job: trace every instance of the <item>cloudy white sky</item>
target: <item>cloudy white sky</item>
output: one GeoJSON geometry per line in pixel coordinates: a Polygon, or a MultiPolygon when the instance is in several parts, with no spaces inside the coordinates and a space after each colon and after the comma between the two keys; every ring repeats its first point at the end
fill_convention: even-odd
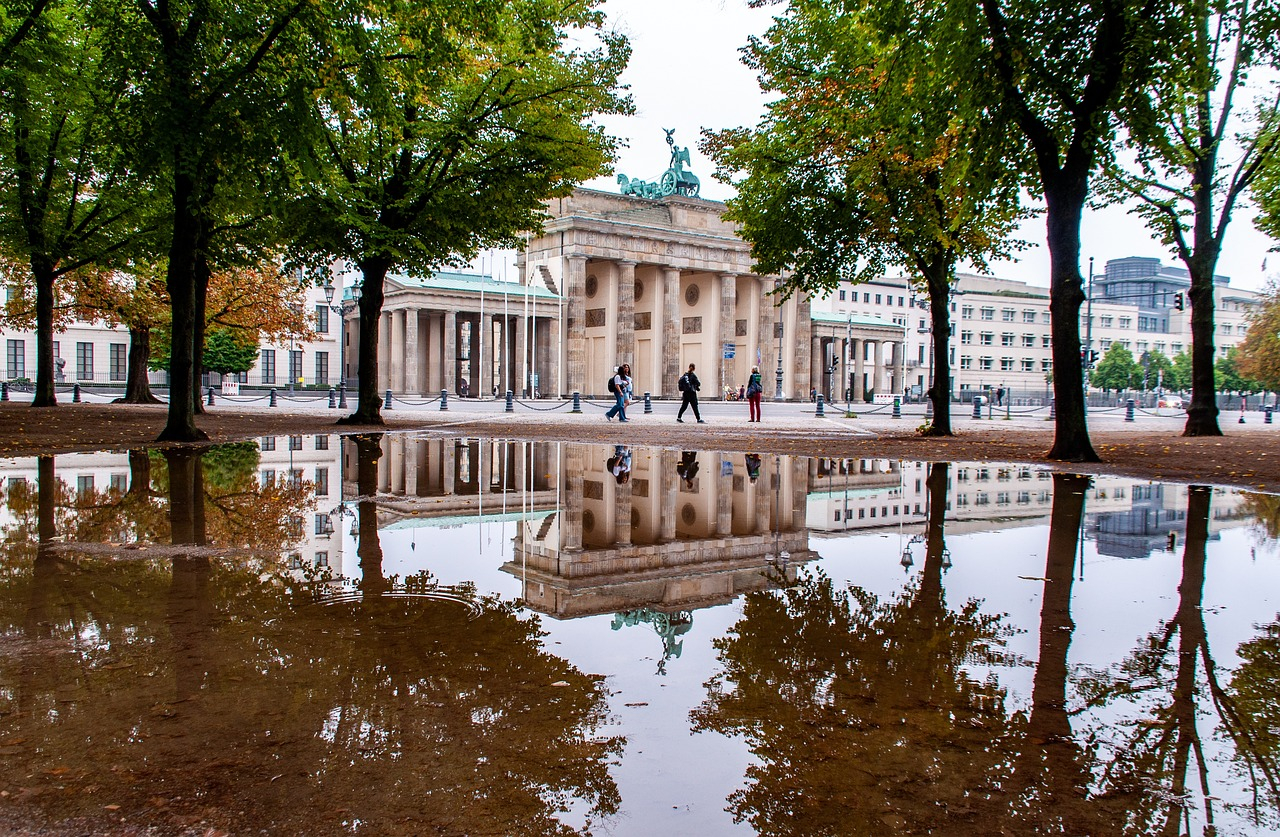
{"type": "MultiPolygon", "coordinates": [[[[752,34],[764,34],[776,9],[748,9],[745,0],[606,0],[605,9],[612,24],[630,37],[634,55],[623,80],[630,85],[637,115],[606,120],[606,127],[629,145],[620,151],[617,171],[650,180],[664,172],[669,157],[662,128],[676,129],[675,140],[680,146],[692,146],[692,168],[702,181],[702,196],[720,201],[731,195],[729,188],[711,179],[711,164],[695,149],[701,130],[756,124],[764,104],[754,74],[741,64],[739,50],[752,34]]],[[[1107,259],[1135,255],[1161,258],[1167,265],[1177,263],[1171,252],[1150,236],[1139,219],[1119,207],[1085,214],[1082,238],[1082,272],[1087,271],[1087,259],[1092,255],[1099,273],[1107,259]]],[[[1254,229],[1248,212],[1238,211],[1231,225],[1217,272],[1229,276],[1234,286],[1260,290],[1266,279],[1261,265],[1267,258],[1270,274],[1280,270],[1280,254],[1266,255],[1273,242],[1254,229]]],[[[997,276],[1047,285],[1048,261],[1042,219],[1027,223],[1021,237],[1036,245],[1021,254],[1019,261],[1002,263],[995,268],[997,276]]],[[[592,188],[616,189],[611,176],[588,183],[592,188]]]]}

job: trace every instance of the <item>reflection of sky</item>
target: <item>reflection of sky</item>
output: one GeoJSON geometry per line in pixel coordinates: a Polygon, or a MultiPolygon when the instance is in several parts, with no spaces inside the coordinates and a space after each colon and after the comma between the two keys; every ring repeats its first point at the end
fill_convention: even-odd
{"type": "MultiPolygon", "coordinates": [[[[619,818],[607,830],[619,835],[654,831],[719,834],[736,830],[724,809],[726,797],[742,785],[751,757],[744,743],[690,731],[689,713],[705,699],[705,683],[718,669],[712,640],[729,632],[742,612],[740,603],[696,611],[680,658],[668,661],[664,676],[657,673],[663,643],[646,623],[612,631],[610,614],[565,621],[542,617],[548,649],[587,673],[607,675],[614,726],[602,732],[627,736],[622,763],[612,770],[624,800],[619,818]]],[[[1175,553],[1156,552],[1141,561],[1098,556],[1092,540],[1084,543],[1082,580],[1079,571],[1073,587],[1071,666],[1096,670],[1119,664],[1152,632],[1159,629],[1176,614],[1182,557],[1181,541],[1175,553]]],[[[1006,649],[1025,664],[997,672],[1002,684],[1010,690],[1009,709],[1028,706],[1039,639],[1038,631],[1048,527],[1039,525],[947,537],[953,565],[944,578],[948,604],[955,609],[971,598],[983,600],[983,612],[1008,614],[1006,624],[1014,628],[1006,649]]],[[[1251,533],[1236,527],[1210,542],[1204,603],[1210,646],[1221,669],[1235,666],[1237,645],[1259,634],[1256,627],[1277,618],[1280,560],[1270,554],[1251,557],[1251,533]]],[[[515,522],[383,530],[384,571],[388,576],[428,569],[444,584],[473,581],[480,591],[517,599],[521,582],[499,568],[512,558],[515,522]]],[[[822,557],[815,564],[840,584],[857,584],[883,598],[896,594],[925,561],[923,544],[913,546],[914,564],[907,574],[899,563],[907,540],[892,529],[810,540],[822,557]]],[[[348,527],[343,555],[355,556],[355,544],[348,527]]],[[[1206,744],[1221,751],[1207,724],[1202,726],[1206,744]]],[[[1076,718],[1077,732],[1100,719],[1076,718]]]]}

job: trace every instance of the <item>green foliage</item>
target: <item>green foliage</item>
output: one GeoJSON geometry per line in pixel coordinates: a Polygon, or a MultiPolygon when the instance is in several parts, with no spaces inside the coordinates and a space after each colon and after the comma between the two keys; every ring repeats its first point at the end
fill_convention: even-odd
{"type": "Polygon", "coordinates": [[[547,0],[518,0],[508,3],[448,4],[421,15],[411,7],[371,5],[362,15],[334,20],[324,56],[309,65],[316,90],[310,124],[320,129],[295,164],[305,184],[300,200],[291,207],[297,231],[297,257],[325,267],[334,258],[427,274],[447,261],[470,257],[482,247],[514,243],[520,233],[540,227],[543,199],[568,194],[576,183],[601,173],[611,161],[616,142],[592,121],[595,114],[630,113],[630,103],[618,95],[618,78],[630,55],[624,37],[606,31],[595,1],[564,4],[547,0]],[[572,40],[596,45],[576,49],[568,44],[572,40]]]}
{"type": "Polygon", "coordinates": [[[1190,390],[1192,377],[1192,359],[1190,354],[1184,350],[1180,352],[1172,358],[1172,369],[1170,374],[1166,376],[1166,389],[1181,391],[1190,390]]]}
{"type": "Polygon", "coordinates": [[[204,369],[220,374],[238,373],[247,372],[257,360],[259,352],[258,344],[254,336],[226,329],[213,329],[206,336],[202,365],[204,369]]]}
{"type": "Polygon", "coordinates": [[[1241,374],[1239,367],[1240,359],[1238,347],[1231,347],[1226,354],[1218,358],[1214,365],[1214,378],[1216,391],[1230,393],[1254,393],[1262,390],[1262,386],[1257,382],[1241,374]]]}
{"type": "Polygon", "coordinates": [[[834,6],[817,0],[792,2],[765,36],[749,45],[745,62],[759,72],[762,88],[774,97],[760,126],[706,134],[702,147],[717,161],[717,177],[738,187],[727,214],[742,225],[742,235],[752,243],[757,273],[788,273],[787,293],[797,288],[821,295],[843,281],[860,281],[881,276],[887,264],[904,264],[919,281],[933,276],[945,286],[953,279],[954,264],[963,258],[983,268],[988,258],[1009,252],[1008,235],[1020,217],[1015,146],[1010,145],[1012,125],[986,105],[994,95],[983,66],[971,9],[964,4],[834,6]]]}
{"type": "Polygon", "coordinates": [[[1092,385],[1105,390],[1126,390],[1132,388],[1136,382],[1141,383],[1141,369],[1135,361],[1131,352],[1120,343],[1115,341],[1106,352],[1091,374],[1090,378],[1092,385]]]}
{"type": "Polygon", "coordinates": [[[227,493],[233,491],[252,491],[257,487],[258,467],[260,459],[260,452],[257,444],[253,442],[240,442],[211,446],[202,456],[203,474],[208,486],[219,493],[227,493]]]}
{"type": "Polygon", "coordinates": [[[1146,390],[1155,390],[1162,380],[1164,389],[1180,389],[1171,383],[1175,376],[1173,361],[1160,352],[1153,351],[1145,353],[1145,364],[1142,357],[1138,358],[1139,373],[1140,379],[1145,375],[1145,383],[1143,387],[1146,390]]]}

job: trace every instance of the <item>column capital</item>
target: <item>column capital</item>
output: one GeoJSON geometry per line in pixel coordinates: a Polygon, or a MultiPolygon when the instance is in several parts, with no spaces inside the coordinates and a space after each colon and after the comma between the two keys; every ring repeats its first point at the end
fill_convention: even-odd
{"type": "Polygon", "coordinates": [[[587,255],[583,254],[575,253],[564,255],[564,258],[568,259],[572,261],[580,261],[584,263],[588,260],[587,255]]]}
{"type": "Polygon", "coordinates": [[[620,265],[625,265],[633,267],[637,266],[638,262],[634,260],[628,259],[620,259],[615,262],[620,265]]]}

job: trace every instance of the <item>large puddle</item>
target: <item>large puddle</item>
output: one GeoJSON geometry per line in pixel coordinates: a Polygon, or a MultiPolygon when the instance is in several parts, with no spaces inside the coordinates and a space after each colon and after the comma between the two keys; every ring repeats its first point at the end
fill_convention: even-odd
{"type": "Polygon", "coordinates": [[[64,834],[891,834],[1248,835],[1277,833],[1280,798],[1280,498],[1268,495],[979,463],[919,463],[393,435],[280,437],[204,450],[133,451],[0,460],[0,827],[64,834]]]}

